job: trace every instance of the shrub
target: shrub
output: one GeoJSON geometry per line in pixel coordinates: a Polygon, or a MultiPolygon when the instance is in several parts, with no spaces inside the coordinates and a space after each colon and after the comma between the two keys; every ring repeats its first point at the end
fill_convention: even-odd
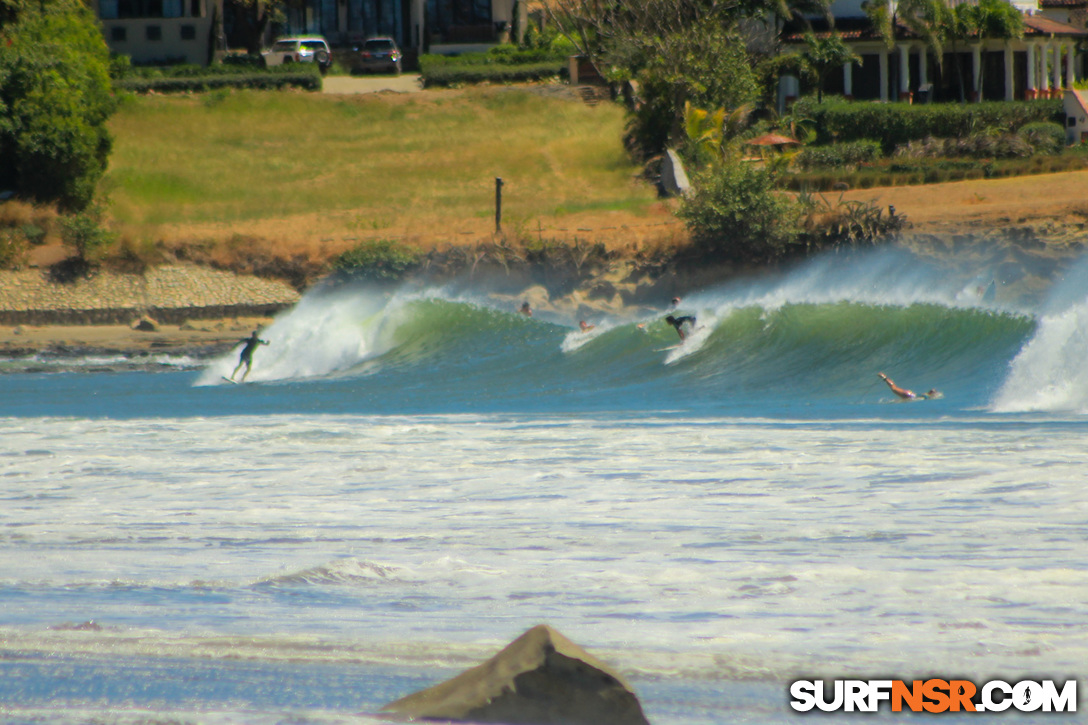
{"type": "Polygon", "coordinates": [[[382,239],[365,241],[337,257],[333,263],[333,268],[338,272],[350,278],[377,281],[394,281],[402,278],[417,267],[420,262],[420,252],[392,240],[382,239]]]}
{"type": "Polygon", "coordinates": [[[457,55],[425,54],[419,56],[420,69],[425,75],[428,70],[440,67],[463,66],[500,65],[506,66],[517,65],[533,65],[543,63],[566,64],[568,53],[560,52],[547,48],[521,48],[507,44],[494,47],[485,52],[470,52],[457,55]]]}
{"type": "Polygon", "coordinates": [[[33,222],[29,222],[20,226],[20,230],[28,243],[35,246],[44,244],[47,231],[33,222]]]}
{"type": "Polygon", "coordinates": [[[1060,124],[1049,122],[1034,122],[1025,125],[1019,129],[1018,135],[1026,141],[1033,148],[1036,153],[1045,154],[1057,154],[1062,150],[1065,144],[1065,130],[1060,124]]]}
{"type": "Polygon", "coordinates": [[[225,58],[222,62],[203,65],[184,63],[177,63],[166,65],[132,66],[124,76],[129,76],[149,79],[154,78],[199,78],[213,76],[232,76],[256,74],[296,74],[310,72],[319,74],[319,65],[312,63],[286,63],[265,68],[263,57],[256,55],[232,55],[225,58]]]}
{"type": "Polygon", "coordinates": [[[800,238],[805,244],[818,249],[830,246],[873,244],[898,234],[908,223],[904,216],[893,214],[891,208],[886,216],[883,207],[874,201],[844,200],[841,196],[833,203],[825,197],[802,192],[797,199],[802,217],[800,238]]]}
{"type": "Polygon", "coordinates": [[[979,133],[962,138],[935,138],[931,137],[918,141],[911,141],[896,150],[895,157],[916,159],[929,158],[956,158],[960,157],[979,158],[1009,158],[1030,156],[1033,152],[1033,148],[1023,136],[1012,134],[1001,134],[979,133]]]}
{"type": "Polygon", "coordinates": [[[896,147],[929,137],[944,138],[962,138],[991,129],[1017,129],[1031,122],[1063,120],[1062,100],[1041,100],[1026,102],[988,102],[968,104],[939,103],[914,105],[899,103],[881,104],[838,100],[820,103],[806,97],[796,103],[794,113],[814,120],[818,135],[817,141],[822,144],[865,139],[880,139],[885,153],[891,153],[896,147]]]}
{"type": "Polygon", "coordinates": [[[111,54],[109,61],[109,75],[114,80],[126,77],[132,74],[133,70],[130,56],[121,54],[111,54]]]}
{"type": "Polygon", "coordinates": [[[695,177],[692,192],[682,200],[678,214],[684,221],[695,243],[705,252],[728,259],[751,261],[774,258],[782,255],[797,236],[796,210],[788,198],[776,192],[772,175],[747,163],[739,162],[719,167],[713,167],[695,177]]]}
{"type": "Polygon", "coordinates": [[[508,44],[494,47],[485,52],[466,53],[454,56],[427,54],[420,56],[419,63],[424,87],[448,86],[488,82],[503,83],[534,81],[566,75],[568,68],[567,53],[551,47],[523,48],[508,44]]]}
{"type": "Polygon", "coordinates": [[[214,75],[190,77],[156,77],[145,78],[131,77],[120,80],[117,84],[119,88],[138,93],[154,92],[159,93],[201,92],[219,89],[232,88],[262,90],[273,90],[291,87],[312,91],[320,91],[322,87],[321,75],[316,71],[300,71],[292,68],[292,72],[269,73],[258,71],[242,73],[235,71],[235,75],[214,75]]]}
{"type": "Polygon", "coordinates": [[[0,228],[0,269],[9,269],[17,267],[25,260],[27,252],[27,243],[24,237],[17,230],[10,228],[0,228]]]}
{"type": "Polygon", "coordinates": [[[64,241],[75,248],[79,259],[85,261],[90,261],[104,248],[114,241],[114,236],[103,228],[101,224],[101,208],[94,204],[86,210],[61,219],[61,234],[64,241]]]}
{"type": "Polygon", "coordinates": [[[798,156],[797,163],[802,169],[809,169],[825,167],[839,167],[871,162],[881,158],[881,148],[880,143],[869,139],[864,140],[832,144],[828,146],[805,147],[798,156]]]}
{"type": "Polygon", "coordinates": [[[13,189],[39,202],[56,202],[66,210],[83,210],[92,200],[97,182],[105,171],[112,140],[105,125],[116,106],[109,75],[109,53],[93,14],[80,0],[54,0],[45,2],[13,5],[20,8],[16,21],[4,27],[4,42],[0,43],[0,188],[13,189]]]}
{"type": "Polygon", "coordinates": [[[492,64],[465,65],[441,64],[424,67],[421,74],[424,87],[439,87],[488,82],[497,83],[516,83],[534,81],[563,76],[567,73],[566,63],[550,62],[518,65],[492,64]]]}

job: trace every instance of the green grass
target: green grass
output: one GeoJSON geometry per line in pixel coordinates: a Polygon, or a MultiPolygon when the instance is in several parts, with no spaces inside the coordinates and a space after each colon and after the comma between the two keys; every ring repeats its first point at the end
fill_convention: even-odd
{"type": "Polygon", "coordinates": [[[503,218],[524,220],[554,217],[557,210],[618,210],[642,214],[656,201],[653,188],[633,180],[637,170],[622,149],[623,110],[609,103],[591,107],[575,101],[544,97],[524,89],[492,88],[402,95],[337,96],[295,92],[238,91],[206,103],[199,97],[142,96],[126,102],[110,123],[115,140],[107,181],[114,220],[145,235],[149,228],[168,227],[183,237],[187,227],[243,229],[251,223],[280,220],[284,235],[314,233],[330,237],[378,227],[440,230],[493,214],[495,177],[503,177],[503,218]]]}

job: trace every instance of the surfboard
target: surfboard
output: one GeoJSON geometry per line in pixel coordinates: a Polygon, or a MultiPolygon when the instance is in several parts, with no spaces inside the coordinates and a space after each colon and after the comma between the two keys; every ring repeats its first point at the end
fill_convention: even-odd
{"type": "Polygon", "coordinates": [[[666,348],[655,349],[655,352],[661,352],[673,350],[682,347],[683,343],[679,343],[672,346],[664,347],[666,348]]]}
{"type": "Polygon", "coordinates": [[[221,376],[224,381],[229,382],[233,384],[241,384],[241,383],[225,376],[221,376]]]}

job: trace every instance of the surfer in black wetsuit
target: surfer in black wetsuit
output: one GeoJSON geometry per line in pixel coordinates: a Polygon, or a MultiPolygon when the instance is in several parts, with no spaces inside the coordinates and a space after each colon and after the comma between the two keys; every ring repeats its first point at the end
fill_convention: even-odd
{"type": "Polygon", "coordinates": [[[250,337],[239,341],[245,344],[240,355],[240,361],[232,373],[229,379],[233,380],[235,375],[244,364],[246,368],[241,379],[243,383],[250,370],[252,363],[252,357],[255,350],[260,344],[269,345],[267,341],[263,340],[258,337],[258,330],[254,330],[250,337]]]}
{"type": "Polygon", "coordinates": [[[687,316],[675,317],[670,315],[665,318],[666,322],[675,328],[681,340],[684,341],[686,337],[683,327],[684,323],[689,323],[693,329],[697,321],[695,316],[687,316]]]}

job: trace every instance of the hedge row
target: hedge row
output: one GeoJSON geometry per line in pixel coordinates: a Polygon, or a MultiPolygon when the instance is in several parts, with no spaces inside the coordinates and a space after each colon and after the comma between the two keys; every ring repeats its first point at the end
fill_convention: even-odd
{"type": "Polygon", "coordinates": [[[315,72],[301,72],[285,73],[251,73],[197,77],[169,78],[124,78],[115,81],[115,87],[138,93],[146,93],[150,92],[163,93],[200,92],[224,88],[233,88],[271,90],[293,87],[311,91],[320,91],[322,87],[321,76],[315,72]]]}
{"type": "Polygon", "coordinates": [[[492,48],[485,52],[473,52],[456,55],[424,54],[419,57],[420,68],[425,72],[429,69],[450,66],[513,65],[521,65],[545,63],[565,63],[568,55],[548,48],[524,49],[511,45],[501,45],[492,48]]]}
{"type": "Polygon", "coordinates": [[[998,129],[1007,132],[1033,122],[1064,122],[1061,99],[1012,102],[989,102],[966,104],[947,103],[910,105],[901,103],[881,104],[838,100],[819,104],[813,98],[798,100],[794,107],[795,114],[812,120],[818,133],[817,144],[879,138],[886,154],[904,144],[929,137],[948,138],[964,137],[989,129],[998,129]]]}
{"type": "Polygon", "coordinates": [[[979,162],[975,160],[907,160],[890,160],[881,165],[847,172],[840,171],[806,172],[786,175],[781,180],[782,185],[791,190],[826,191],[951,182],[968,179],[999,178],[1063,172],[1088,168],[1088,153],[1066,153],[1059,156],[1040,156],[979,162]]]}
{"type": "Polygon", "coordinates": [[[882,157],[881,143],[867,139],[865,140],[837,143],[826,146],[819,146],[807,147],[802,150],[797,161],[798,165],[804,169],[810,169],[822,167],[839,167],[874,161],[882,157]]]}
{"type": "Polygon", "coordinates": [[[287,64],[265,68],[262,56],[256,55],[233,55],[225,57],[222,61],[204,65],[184,63],[164,65],[133,66],[128,64],[121,69],[119,62],[115,69],[117,77],[126,78],[188,78],[208,76],[237,75],[245,73],[270,73],[299,72],[298,68],[287,64]]]}
{"type": "Polygon", "coordinates": [[[515,83],[532,81],[566,75],[568,66],[564,63],[548,62],[517,65],[494,64],[490,65],[442,65],[428,69],[424,68],[422,72],[423,87],[448,86],[488,82],[497,83],[515,83]]]}

